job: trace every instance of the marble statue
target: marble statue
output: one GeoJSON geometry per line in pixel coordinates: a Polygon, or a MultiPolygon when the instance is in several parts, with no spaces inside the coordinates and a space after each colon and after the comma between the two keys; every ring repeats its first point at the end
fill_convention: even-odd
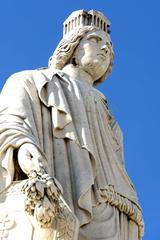
{"type": "Polygon", "coordinates": [[[0,108],[0,176],[1,180],[0,209],[0,239],[63,239],[96,240],[100,239],[111,240],[140,240],[143,234],[143,220],[135,189],[125,170],[123,154],[123,142],[121,129],[110,113],[105,96],[94,87],[104,81],[111,72],[114,54],[110,37],[110,22],[102,13],[93,10],[89,11],[80,10],[72,13],[64,23],[64,30],[63,37],[49,61],[49,67],[16,73],[8,79],[1,93],[0,108]],[[22,229],[27,232],[25,237],[22,229]],[[14,234],[19,237],[13,238],[14,234]]]}

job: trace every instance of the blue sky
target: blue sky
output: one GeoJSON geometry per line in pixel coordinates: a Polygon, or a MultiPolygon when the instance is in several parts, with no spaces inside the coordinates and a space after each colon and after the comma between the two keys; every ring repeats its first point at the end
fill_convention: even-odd
{"type": "Polygon", "coordinates": [[[111,35],[114,46],[115,58],[113,70],[112,74],[108,80],[98,87],[107,97],[110,105],[111,111],[122,128],[124,135],[125,155],[126,167],[130,176],[136,187],[143,212],[145,223],[145,231],[144,240],[160,240],[160,221],[159,217],[160,211],[160,189],[159,185],[160,181],[160,113],[159,109],[160,97],[159,91],[160,87],[160,79],[159,75],[160,65],[160,49],[159,45],[160,41],[160,18],[159,14],[160,4],[159,0],[89,0],[60,0],[56,1],[50,0],[1,0],[0,5],[0,44],[0,89],[1,89],[9,75],[15,72],[28,69],[33,69],[47,65],[48,60],[62,36],[62,23],[71,12],[78,9],[83,9],[87,10],[94,9],[102,11],[108,17],[112,23],[111,28],[111,35]]]}

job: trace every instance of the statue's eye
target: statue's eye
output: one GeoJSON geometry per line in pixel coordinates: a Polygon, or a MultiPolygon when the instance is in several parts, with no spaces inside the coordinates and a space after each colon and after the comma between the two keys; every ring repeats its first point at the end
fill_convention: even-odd
{"type": "Polygon", "coordinates": [[[97,43],[102,40],[99,36],[93,35],[95,36],[88,36],[87,39],[93,42],[97,43]]]}

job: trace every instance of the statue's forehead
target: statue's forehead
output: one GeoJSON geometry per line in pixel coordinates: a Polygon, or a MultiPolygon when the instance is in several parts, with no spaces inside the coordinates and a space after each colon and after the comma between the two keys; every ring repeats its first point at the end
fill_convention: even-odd
{"type": "Polygon", "coordinates": [[[96,29],[98,30],[95,29],[86,33],[83,39],[86,39],[90,36],[97,36],[101,38],[101,39],[105,41],[109,41],[110,43],[110,39],[107,33],[101,30],[96,29]]]}
{"type": "Polygon", "coordinates": [[[93,35],[95,35],[103,37],[107,37],[107,33],[101,30],[97,30],[99,29],[95,30],[97,29],[91,31],[87,33],[86,32],[86,36],[93,35]]]}

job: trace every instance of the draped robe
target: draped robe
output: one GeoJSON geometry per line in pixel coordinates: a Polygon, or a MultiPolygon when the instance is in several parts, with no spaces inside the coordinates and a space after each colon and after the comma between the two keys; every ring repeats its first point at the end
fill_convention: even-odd
{"type": "Polygon", "coordinates": [[[21,173],[16,171],[17,161],[16,151],[23,143],[32,143],[37,147],[43,156],[45,164],[50,175],[56,177],[63,187],[63,196],[66,201],[79,220],[80,224],[80,234],[79,239],[99,239],[122,240],[137,240],[141,238],[143,230],[143,222],[139,205],[134,187],[127,174],[124,166],[123,153],[122,133],[118,125],[113,119],[109,112],[104,95],[92,86],[78,80],[73,80],[61,71],[53,73],[48,69],[40,69],[42,70],[25,71],[12,75],[6,83],[1,93],[0,108],[0,153],[2,182],[1,191],[11,184],[13,180],[21,179],[21,173]]]}

